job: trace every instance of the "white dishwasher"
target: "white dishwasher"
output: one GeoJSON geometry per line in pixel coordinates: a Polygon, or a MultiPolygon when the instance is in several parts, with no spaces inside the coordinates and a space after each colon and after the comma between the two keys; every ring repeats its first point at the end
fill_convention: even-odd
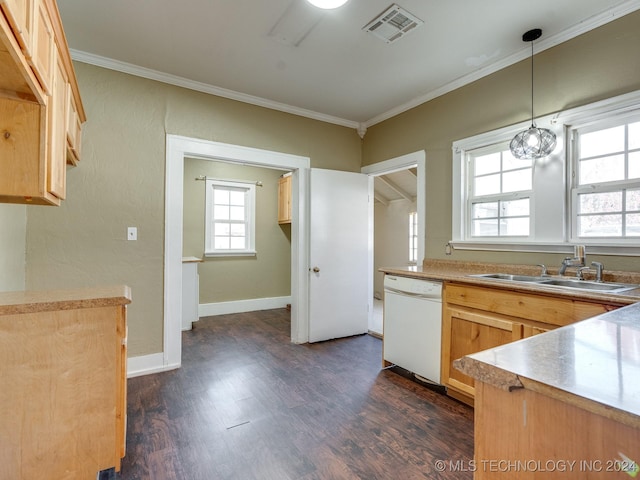
{"type": "Polygon", "coordinates": [[[440,384],[441,344],[442,322],[442,283],[386,274],[384,278],[383,356],[386,361],[396,365],[430,381],[440,384]]]}

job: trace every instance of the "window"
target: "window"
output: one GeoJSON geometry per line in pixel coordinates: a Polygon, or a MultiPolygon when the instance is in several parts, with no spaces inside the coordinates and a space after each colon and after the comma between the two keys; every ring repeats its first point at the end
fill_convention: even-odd
{"type": "Polygon", "coordinates": [[[414,265],[417,263],[418,249],[418,219],[417,212],[411,212],[409,215],[409,264],[414,265]]]}
{"type": "Polygon", "coordinates": [[[255,255],[255,185],[242,182],[223,181],[206,179],[205,235],[205,256],[255,255]]]}
{"type": "Polygon", "coordinates": [[[612,241],[640,236],[640,115],[630,117],[596,122],[585,127],[572,129],[573,143],[573,175],[572,204],[574,237],[578,239],[603,238],[612,241]]]}
{"type": "Polygon", "coordinates": [[[507,145],[502,144],[469,152],[468,158],[470,174],[469,217],[471,221],[470,230],[471,237],[528,237],[530,233],[530,201],[532,194],[533,164],[531,160],[519,160],[514,158],[507,145]]]}
{"type": "Polygon", "coordinates": [[[556,150],[549,156],[532,162],[513,159],[507,146],[514,135],[529,126],[528,122],[480,134],[453,143],[452,238],[450,244],[459,249],[481,250],[566,253],[570,245],[577,243],[587,245],[591,253],[606,254],[640,255],[640,90],[634,92],[536,119],[537,125],[553,130],[558,139],[556,150]]]}

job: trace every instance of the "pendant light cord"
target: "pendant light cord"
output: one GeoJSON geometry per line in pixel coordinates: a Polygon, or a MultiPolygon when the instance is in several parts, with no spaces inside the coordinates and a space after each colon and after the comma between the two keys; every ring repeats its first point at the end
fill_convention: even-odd
{"type": "Polygon", "coordinates": [[[531,42],[531,117],[532,127],[535,127],[534,118],[534,87],[533,58],[534,53],[533,46],[533,39],[531,42]]]}

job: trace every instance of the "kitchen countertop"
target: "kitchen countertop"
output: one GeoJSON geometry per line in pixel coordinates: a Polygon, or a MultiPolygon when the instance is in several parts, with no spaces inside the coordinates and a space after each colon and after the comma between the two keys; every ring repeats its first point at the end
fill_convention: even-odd
{"type": "Polygon", "coordinates": [[[0,315],[9,315],[42,312],[47,311],[104,307],[102,306],[125,305],[131,303],[131,291],[129,287],[124,285],[63,290],[33,291],[0,292],[0,315]]]}
{"type": "Polygon", "coordinates": [[[182,257],[182,263],[202,263],[203,261],[203,259],[198,257],[193,256],[190,256],[186,257],[182,257]]]}
{"type": "MultiPolygon", "coordinates": [[[[505,390],[526,388],[574,405],[589,411],[640,429],[640,322],[640,296],[640,288],[618,293],[597,292],[555,287],[532,283],[509,282],[470,276],[485,273],[504,273],[526,275],[541,275],[540,267],[531,265],[518,265],[427,259],[421,267],[386,267],[379,270],[387,274],[461,283],[498,289],[616,304],[624,307],[607,313],[538,335],[454,360],[454,367],[475,379],[505,390]]],[[[605,271],[604,280],[610,282],[640,284],[640,273],[605,271]]],[[[549,274],[557,273],[557,269],[550,269],[549,274]]]]}
{"type": "MultiPolygon", "coordinates": [[[[503,273],[527,275],[539,275],[541,271],[539,267],[533,265],[499,264],[431,259],[426,259],[422,266],[392,267],[383,267],[378,271],[394,275],[470,284],[506,290],[551,295],[558,297],[573,298],[583,300],[590,300],[621,305],[629,305],[640,301],[640,288],[617,293],[612,293],[562,288],[533,283],[504,281],[470,276],[485,273],[503,273]]],[[[640,274],[632,272],[605,271],[604,280],[610,282],[640,284],[640,274]]],[[[562,278],[573,278],[570,274],[562,278]]],[[[554,272],[553,268],[549,270],[550,274],[554,272]]]]}
{"type": "Polygon", "coordinates": [[[466,374],[478,380],[506,390],[525,388],[535,391],[636,428],[640,427],[640,304],[635,304],[535,336],[464,357],[454,362],[454,366],[466,374]]]}

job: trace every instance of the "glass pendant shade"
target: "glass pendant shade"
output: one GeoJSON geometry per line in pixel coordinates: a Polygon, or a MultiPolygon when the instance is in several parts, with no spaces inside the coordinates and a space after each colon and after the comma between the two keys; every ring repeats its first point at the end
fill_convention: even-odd
{"type": "Polygon", "coordinates": [[[510,149],[514,157],[520,159],[525,160],[542,158],[548,156],[554,149],[556,145],[556,135],[550,130],[543,128],[538,128],[533,123],[530,128],[517,134],[512,140],[510,144],[510,149]]]}
{"type": "Polygon", "coordinates": [[[332,9],[337,8],[345,4],[349,0],[307,0],[308,2],[317,7],[323,9],[332,9]]]}
{"type": "Polygon", "coordinates": [[[532,123],[530,128],[517,134],[512,140],[510,144],[510,149],[514,157],[518,159],[527,160],[542,158],[547,156],[552,153],[556,145],[556,136],[551,130],[537,127],[534,122],[533,107],[533,41],[540,37],[543,32],[539,29],[534,29],[525,33],[522,38],[524,42],[531,42],[531,117],[532,123]]]}

